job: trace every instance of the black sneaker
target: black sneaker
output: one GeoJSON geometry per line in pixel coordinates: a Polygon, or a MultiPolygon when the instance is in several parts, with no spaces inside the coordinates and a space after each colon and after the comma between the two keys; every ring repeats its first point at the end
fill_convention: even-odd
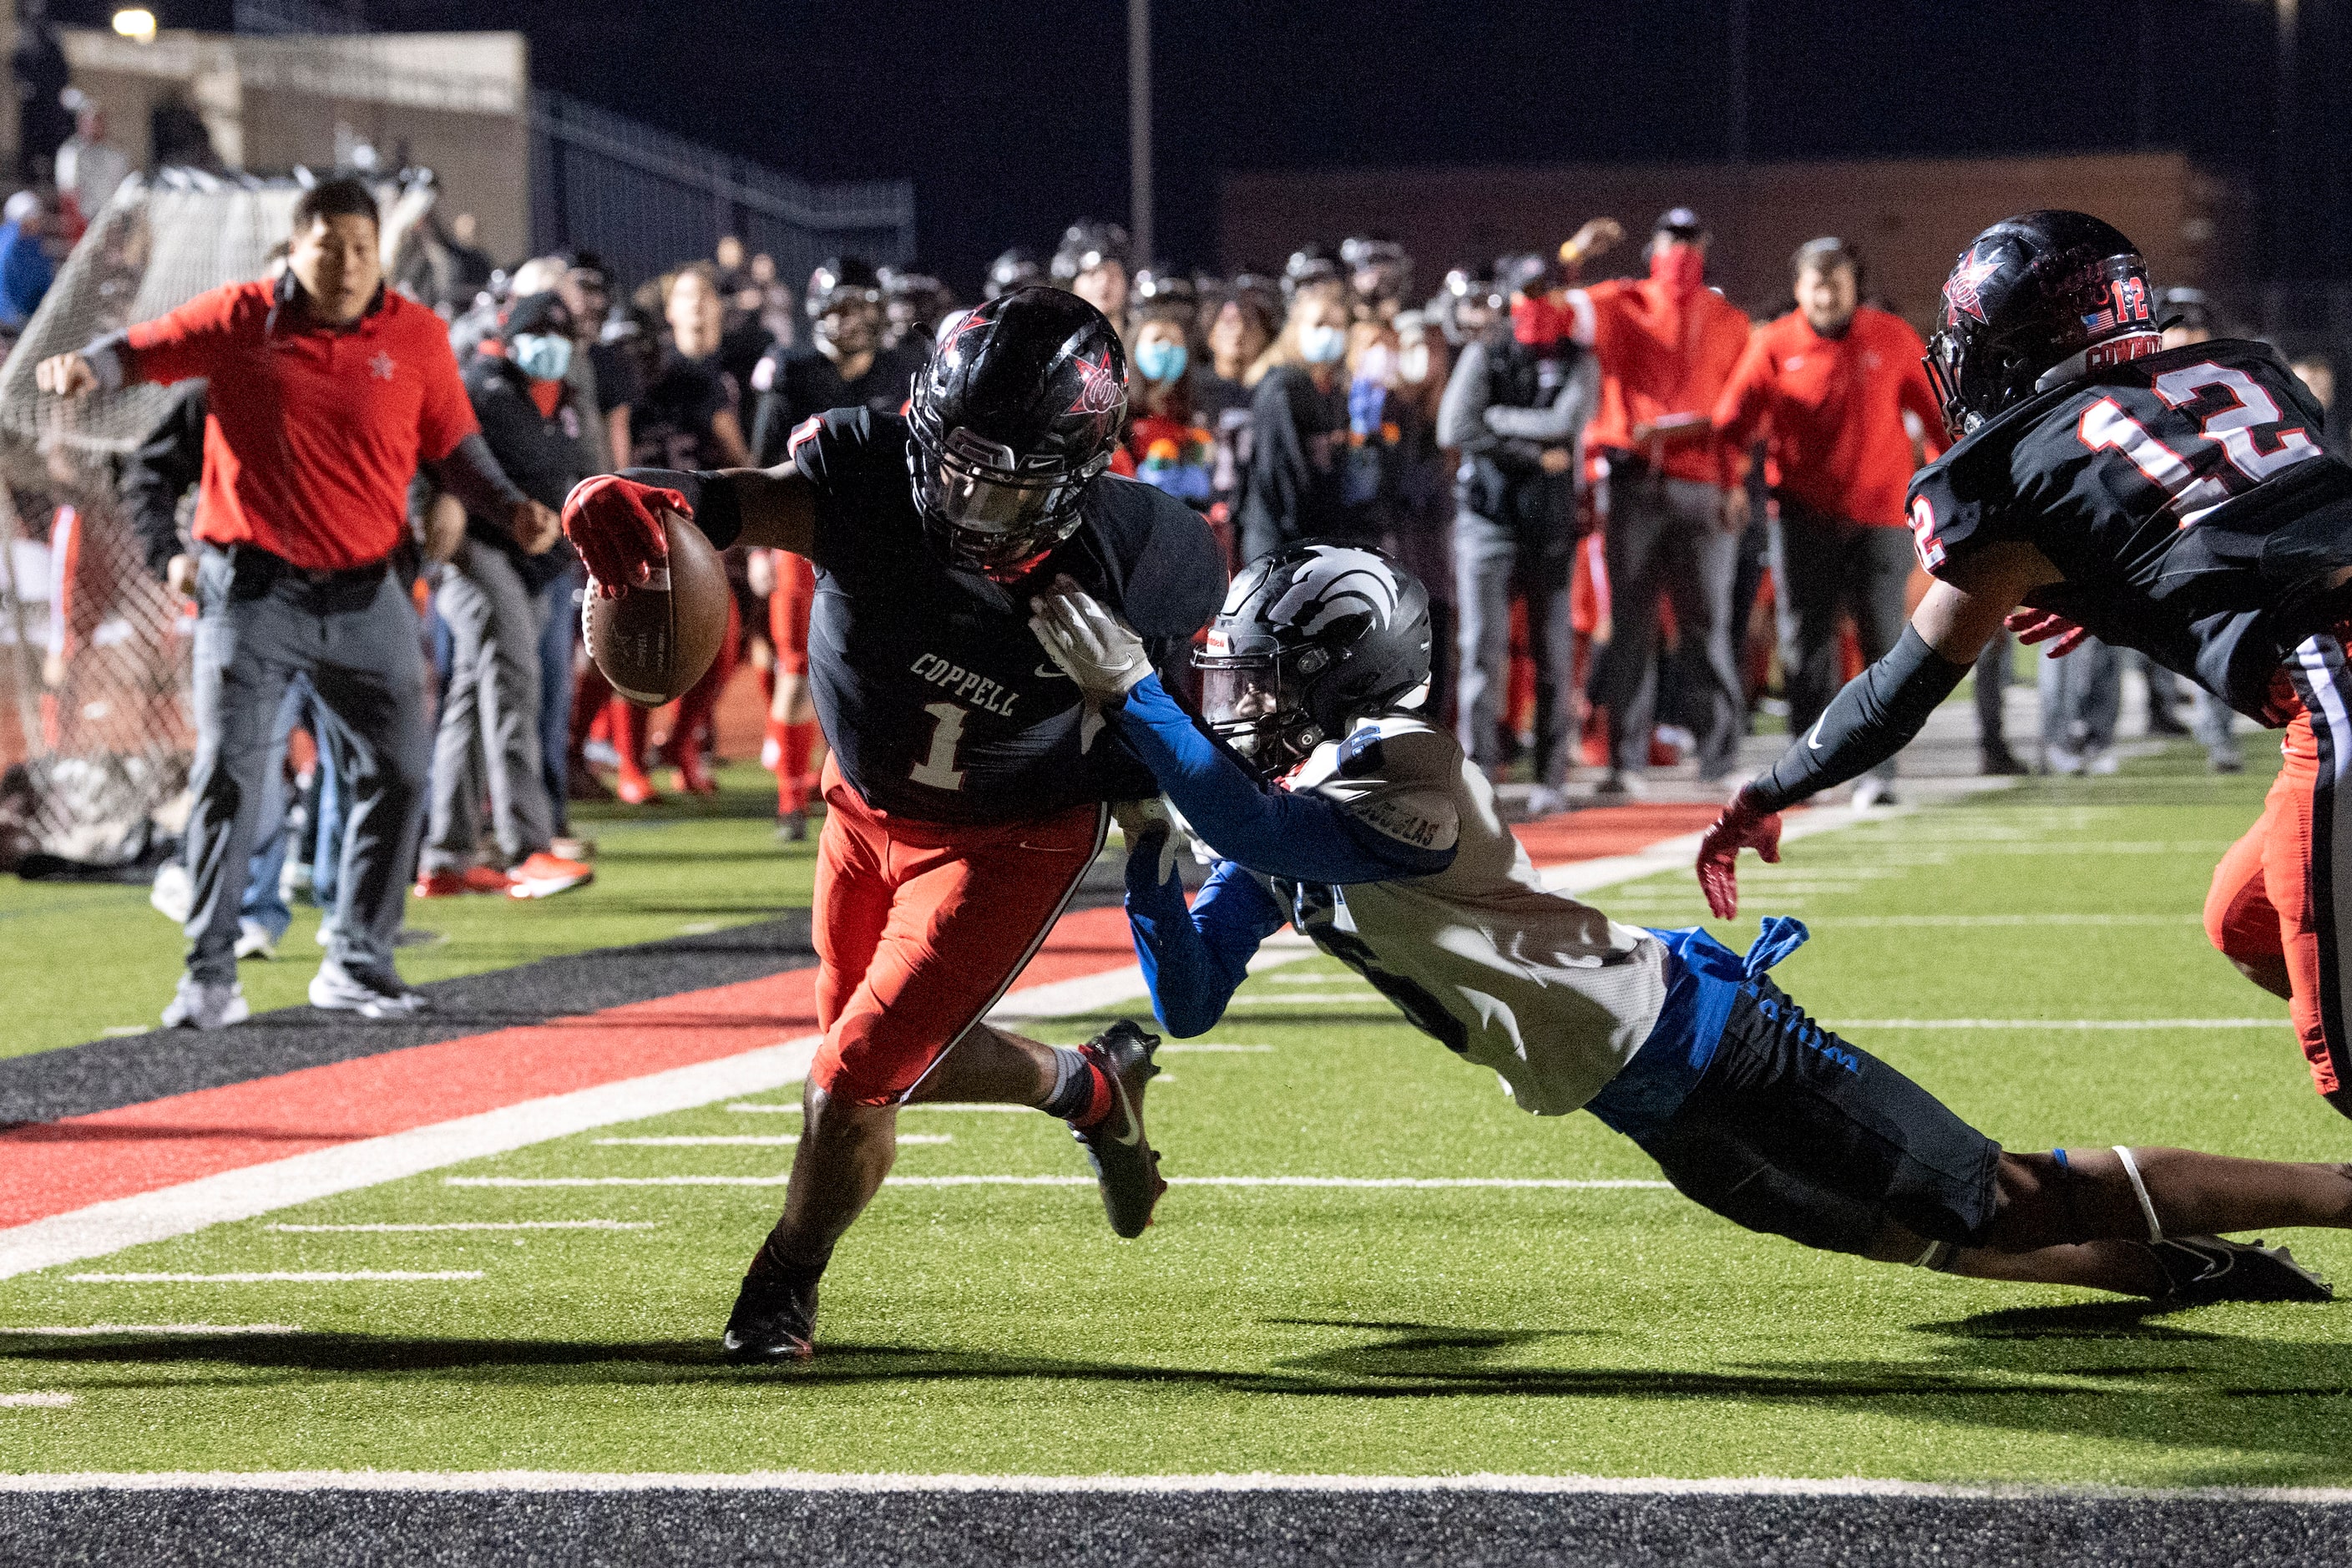
{"type": "Polygon", "coordinates": [[[1089,1129],[1071,1128],[1097,1176],[1110,1225],[1118,1237],[1133,1239],[1150,1224],[1154,1206],[1168,1184],[1158,1174],[1159,1157],[1144,1136],[1142,1114],[1144,1086],[1159,1070],[1152,1058],[1160,1038],[1123,1019],[1079,1048],[1109,1079],[1115,1100],[1107,1117],[1089,1129]]]}
{"type": "Polygon", "coordinates": [[[816,1281],[799,1284],[746,1275],[722,1338],[723,1348],[730,1361],[751,1363],[809,1360],[814,1354],[813,1338],[818,1290],[816,1281]]]}
{"type": "Polygon", "coordinates": [[[1991,742],[1981,747],[1980,772],[1984,776],[2021,776],[2031,771],[2004,743],[1991,742]]]}
{"type": "Polygon", "coordinates": [[[2231,1241],[2211,1236],[2169,1237],[2147,1246],[2168,1281],[2168,1289],[2155,1300],[2166,1307],[2189,1307],[2226,1301],[2284,1301],[2325,1302],[2334,1300],[2330,1284],[2294,1261],[2287,1248],[2231,1241]]]}

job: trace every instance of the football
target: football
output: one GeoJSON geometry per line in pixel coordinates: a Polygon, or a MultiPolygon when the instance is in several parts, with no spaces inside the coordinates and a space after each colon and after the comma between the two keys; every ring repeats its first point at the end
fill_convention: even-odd
{"type": "Polygon", "coordinates": [[[663,519],[668,551],[667,568],[656,570],[651,582],[612,599],[590,589],[583,606],[583,636],[594,664],[621,695],[647,707],[672,701],[692,688],[712,664],[727,630],[731,591],[721,557],[693,522],[667,510],[663,519]]]}

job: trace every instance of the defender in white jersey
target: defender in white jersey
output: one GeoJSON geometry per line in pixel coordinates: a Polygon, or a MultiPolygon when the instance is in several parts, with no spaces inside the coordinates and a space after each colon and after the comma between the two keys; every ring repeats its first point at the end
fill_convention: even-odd
{"type": "Polygon", "coordinates": [[[1429,678],[1428,601],[1421,585],[1379,552],[1304,544],[1255,562],[1237,577],[1202,655],[1206,731],[1161,688],[1139,637],[1072,584],[1032,603],[1039,641],[1157,777],[1170,800],[1219,858],[1189,907],[1162,823],[1131,822],[1127,910],[1160,1018],[1177,1036],[1200,1034],[1219,1018],[1260,942],[1289,923],[1367,978],[1428,1035],[1504,1079],[1520,1108],[1550,1116],[1584,1109],[1638,1142],[1678,1190],[1738,1224],[1821,1247],[1987,1278],[2085,1286],[2174,1301],[2331,1299],[2328,1287],[2279,1249],[2221,1240],[2214,1233],[2302,1224],[2352,1228],[2352,1170],[2144,1148],[2007,1152],[1892,1068],[1815,1024],[1764,972],[1806,939],[1795,920],[1770,919],[1744,959],[1698,930],[1647,931],[1540,887],[1526,854],[1498,818],[1489,787],[1449,737],[1413,712],[1429,678]]]}

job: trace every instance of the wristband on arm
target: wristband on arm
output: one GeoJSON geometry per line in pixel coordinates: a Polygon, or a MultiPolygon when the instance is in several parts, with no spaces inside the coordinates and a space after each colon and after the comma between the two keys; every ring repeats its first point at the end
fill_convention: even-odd
{"type": "Polygon", "coordinates": [[[1972,666],[1953,663],[1934,651],[1913,627],[1906,626],[1895,648],[1839,690],[1811,731],[1790,746],[1769,772],[1743,788],[1739,797],[1760,814],[1778,812],[1822,790],[1853,779],[1895,755],[1917,734],[1936,708],[1957,689],[1972,666]]]}

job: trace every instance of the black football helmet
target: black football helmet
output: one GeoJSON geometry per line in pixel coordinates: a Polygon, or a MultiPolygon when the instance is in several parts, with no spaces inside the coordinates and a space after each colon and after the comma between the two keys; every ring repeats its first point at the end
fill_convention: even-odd
{"type": "Polygon", "coordinates": [[[1385,235],[1374,233],[1349,237],[1340,246],[1339,259],[1349,273],[1356,294],[1367,301],[1399,303],[1412,291],[1412,260],[1401,243],[1385,235]]]}
{"type": "Polygon", "coordinates": [[[1312,284],[1336,283],[1344,284],[1347,279],[1330,247],[1319,242],[1309,242],[1296,249],[1286,260],[1281,282],[1285,300],[1293,300],[1301,287],[1312,284]]]}
{"type": "Polygon", "coordinates": [[[1114,262],[1125,269],[1129,261],[1129,237],[1123,226],[1082,217],[1066,228],[1050,265],[1054,281],[1066,288],[1083,274],[1114,262]]]}
{"type": "Polygon", "coordinates": [[[804,298],[814,344],[830,358],[840,360],[872,351],[879,345],[885,328],[885,310],[880,278],[875,267],[862,257],[849,256],[828,258],[813,271],[804,298]]]}
{"type": "Polygon", "coordinates": [[[936,350],[914,382],[908,414],[912,435],[908,455],[918,509],[933,544],[951,564],[1004,582],[1016,580],[1078,528],[1083,493],[1111,461],[1126,416],[1127,361],[1118,335],[1102,313],[1071,292],[1030,286],[987,301],[944,322],[936,350]]]}
{"type": "Polygon", "coordinates": [[[1202,711],[1213,732],[1270,775],[1288,771],[1325,741],[1343,738],[1355,719],[1414,703],[1431,676],[1432,635],[1427,590],[1395,561],[1377,549],[1302,543],[1258,558],[1237,575],[1194,663],[1203,675],[1202,711]]]}
{"type": "Polygon", "coordinates": [[[1172,264],[1161,260],[1136,272],[1129,293],[1137,307],[1157,307],[1189,322],[1199,315],[1202,293],[1192,276],[1176,268],[1172,264]]]}
{"type": "Polygon", "coordinates": [[[1928,344],[1924,366],[1942,405],[1947,429],[1955,439],[2035,393],[2161,348],[2160,323],[2144,261],[2128,237],[2099,219],[2074,211],[2041,210],[2018,215],[1984,229],[1959,257],[1943,289],[1941,325],[1928,344]]]}
{"type": "Polygon", "coordinates": [[[992,300],[1013,289],[1044,282],[1047,276],[1027,247],[1013,247],[1003,253],[992,263],[983,289],[983,298],[992,300]]]}

